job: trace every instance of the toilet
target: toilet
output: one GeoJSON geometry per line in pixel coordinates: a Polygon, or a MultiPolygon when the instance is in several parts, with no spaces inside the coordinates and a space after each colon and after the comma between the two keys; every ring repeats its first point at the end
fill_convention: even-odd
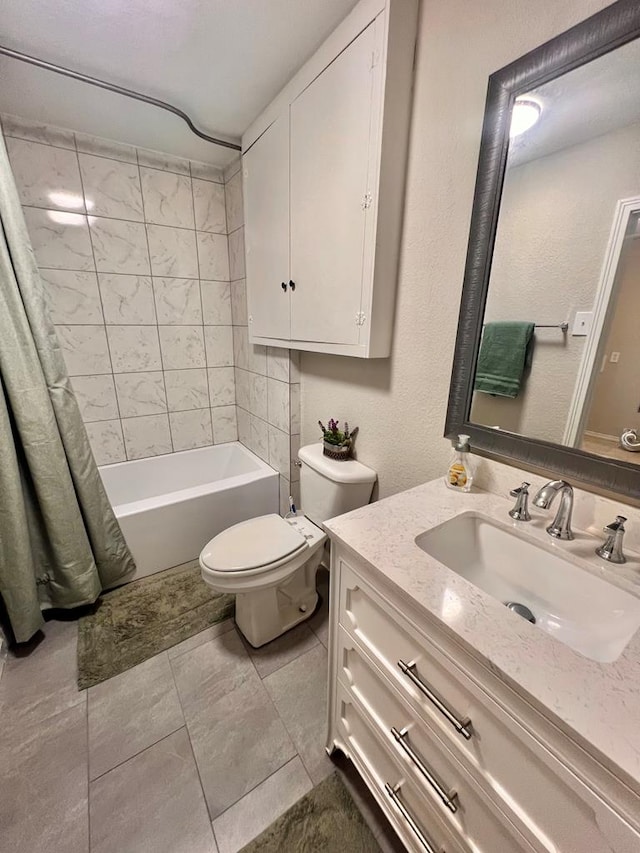
{"type": "Polygon", "coordinates": [[[326,536],[321,527],[323,521],[369,503],[377,472],[355,460],[337,461],[323,455],[322,443],[299,448],[301,508],[304,513],[284,519],[276,514],[260,516],[231,526],[208,542],[201,552],[199,561],[203,580],[217,592],[236,594],[236,624],[251,645],[258,648],[312,616],[317,604],[316,573],[322,558],[326,536]]]}

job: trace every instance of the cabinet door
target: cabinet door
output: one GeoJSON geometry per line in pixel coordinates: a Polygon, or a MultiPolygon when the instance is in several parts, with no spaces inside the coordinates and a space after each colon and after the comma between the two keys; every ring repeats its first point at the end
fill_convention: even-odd
{"type": "Polygon", "coordinates": [[[246,221],[245,225],[247,294],[250,323],[249,330],[251,335],[287,339],[290,333],[289,250],[289,117],[285,113],[272,124],[243,157],[243,165],[246,221]]]}
{"type": "Polygon", "coordinates": [[[292,340],[353,344],[359,341],[357,315],[361,310],[368,165],[373,72],[374,26],[372,22],[314,81],[291,105],[291,276],[296,285],[291,297],[291,336],[292,340]]]}

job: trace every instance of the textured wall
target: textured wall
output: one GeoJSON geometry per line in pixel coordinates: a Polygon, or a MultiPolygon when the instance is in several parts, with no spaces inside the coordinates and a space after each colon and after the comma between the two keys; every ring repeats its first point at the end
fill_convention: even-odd
{"type": "Polygon", "coordinates": [[[487,0],[481,4],[464,0],[422,0],[403,234],[392,358],[368,361],[307,353],[301,355],[302,443],[318,438],[317,418],[332,416],[362,427],[357,443],[358,457],[378,471],[381,495],[390,494],[443,474],[448,457],[448,443],[442,438],[464,265],[488,74],[607,5],[607,0],[538,0],[534,8],[528,0],[487,0]]]}
{"type": "MultiPolygon", "coordinates": [[[[618,200],[640,194],[640,124],[636,123],[509,170],[506,177],[499,222],[485,320],[529,320],[540,323],[572,322],[576,311],[592,311],[618,200]]],[[[514,399],[475,393],[472,420],[553,442],[562,442],[587,337],[564,335],[557,329],[536,329],[532,365],[522,392],[514,399]]]]}
{"type": "Polygon", "coordinates": [[[227,217],[232,224],[242,200],[231,190],[225,194],[222,171],[209,166],[3,115],[2,121],[9,157],[61,347],[98,465],[236,440],[236,430],[230,278],[240,278],[236,271],[243,262],[242,247],[227,238],[227,217]]]}

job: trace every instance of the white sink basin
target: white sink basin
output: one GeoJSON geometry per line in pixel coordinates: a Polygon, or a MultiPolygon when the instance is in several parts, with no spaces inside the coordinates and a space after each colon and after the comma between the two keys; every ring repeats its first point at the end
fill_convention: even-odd
{"type": "Polygon", "coordinates": [[[640,599],[582,568],[564,555],[554,543],[543,545],[519,535],[507,525],[503,526],[489,518],[473,512],[468,511],[418,536],[415,541],[420,548],[446,566],[501,602],[514,602],[523,604],[533,612],[538,627],[584,656],[599,662],[611,662],[617,659],[640,626],[640,599]]]}

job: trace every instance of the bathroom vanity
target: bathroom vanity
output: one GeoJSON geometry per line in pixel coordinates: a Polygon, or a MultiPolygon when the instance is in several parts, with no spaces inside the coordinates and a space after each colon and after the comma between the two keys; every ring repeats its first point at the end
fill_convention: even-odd
{"type": "MultiPolygon", "coordinates": [[[[629,553],[627,565],[616,570],[594,555],[599,538],[577,529],[574,542],[554,542],[545,532],[549,514],[537,512],[528,524],[508,518],[511,501],[482,490],[459,495],[437,480],[327,522],[325,526],[332,540],[328,752],[338,747],[351,759],[408,850],[436,853],[535,851],[544,853],[633,853],[640,850],[640,600],[640,558],[629,553]],[[573,629],[556,638],[552,621],[531,625],[463,574],[455,563],[456,536],[461,549],[474,547],[461,528],[482,522],[497,530],[498,545],[526,569],[520,582],[553,602],[566,593],[591,604],[583,620],[571,601],[559,605],[565,627],[573,621],[573,629]],[[538,554],[538,569],[527,566],[527,548],[538,554]],[[453,523],[454,537],[441,534],[453,523]]],[[[476,538],[480,558],[491,551],[482,535],[476,538]]]]}

